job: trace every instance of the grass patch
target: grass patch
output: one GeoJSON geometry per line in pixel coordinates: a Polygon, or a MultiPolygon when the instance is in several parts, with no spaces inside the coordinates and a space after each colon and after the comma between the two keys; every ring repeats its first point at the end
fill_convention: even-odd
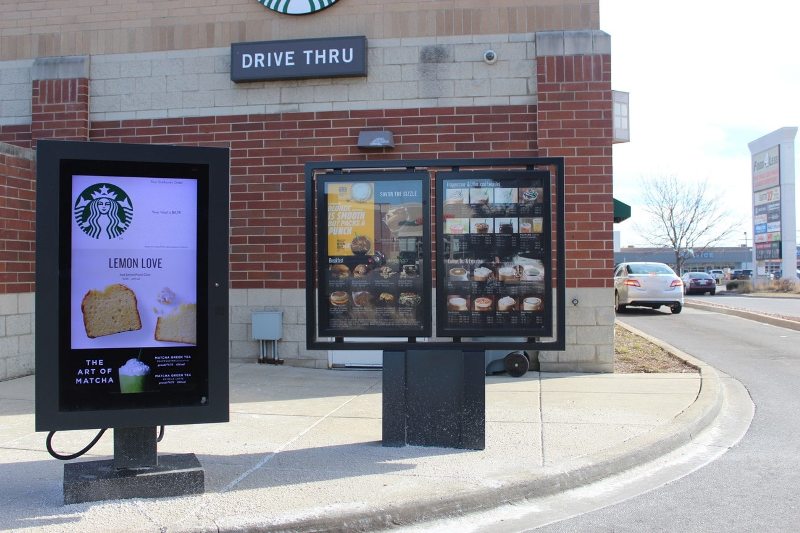
{"type": "Polygon", "coordinates": [[[615,356],[614,373],[685,373],[698,372],[697,368],[674,356],[660,347],[618,325],[615,325],[615,356]]]}

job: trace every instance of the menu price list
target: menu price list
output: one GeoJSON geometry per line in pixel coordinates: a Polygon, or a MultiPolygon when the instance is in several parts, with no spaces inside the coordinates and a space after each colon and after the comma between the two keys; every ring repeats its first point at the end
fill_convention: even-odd
{"type": "Polygon", "coordinates": [[[493,265],[480,262],[454,262],[446,261],[448,267],[445,282],[447,324],[449,328],[489,328],[497,326],[504,328],[540,328],[545,325],[544,302],[544,269],[541,262],[535,261],[525,265],[493,265]]]}
{"type": "Polygon", "coordinates": [[[456,335],[460,333],[491,330],[506,334],[518,332],[527,336],[549,334],[547,286],[549,247],[549,195],[544,178],[528,175],[524,177],[463,177],[442,179],[441,212],[440,268],[444,269],[444,282],[439,285],[445,300],[439,302],[447,309],[440,313],[442,333],[456,335]]]}
{"type": "Polygon", "coordinates": [[[327,287],[328,328],[335,331],[376,331],[399,327],[406,329],[423,331],[423,314],[421,310],[423,289],[419,262],[402,264],[392,261],[384,262],[362,262],[354,258],[329,258],[336,263],[330,264],[326,275],[327,287]]]}

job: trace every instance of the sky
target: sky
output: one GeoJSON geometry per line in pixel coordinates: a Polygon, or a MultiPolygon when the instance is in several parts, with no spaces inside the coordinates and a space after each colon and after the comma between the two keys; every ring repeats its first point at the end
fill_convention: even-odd
{"type": "MultiPolygon", "coordinates": [[[[707,180],[709,190],[721,195],[721,204],[732,213],[731,224],[735,229],[724,245],[739,245],[752,242],[751,171],[748,143],[783,127],[800,127],[800,0],[673,0],[665,3],[646,0],[600,0],[600,28],[611,36],[612,56],[612,89],[630,93],[630,143],[614,144],[614,197],[632,206],[632,218],[614,226],[620,233],[621,245],[648,246],[639,229],[647,226],[642,207],[642,179],[673,175],[688,186],[699,180],[707,180]]],[[[800,205],[800,187],[796,187],[796,205],[800,205]]],[[[800,134],[795,139],[795,154],[800,144],[800,134]]],[[[800,169],[795,155],[796,181],[800,169]]]]}

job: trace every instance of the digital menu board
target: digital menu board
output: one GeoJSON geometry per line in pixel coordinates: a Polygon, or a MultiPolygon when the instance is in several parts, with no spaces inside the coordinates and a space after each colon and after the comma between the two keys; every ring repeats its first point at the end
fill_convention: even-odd
{"type": "Polygon", "coordinates": [[[548,336],[552,335],[551,300],[551,222],[549,173],[529,171],[439,172],[437,179],[437,333],[441,336],[548,336]]]}
{"type": "Polygon", "coordinates": [[[229,149],[223,148],[43,140],[37,143],[36,294],[36,431],[42,431],[223,422],[229,419],[228,346],[229,149]]]}
{"type": "Polygon", "coordinates": [[[86,164],[66,164],[63,178],[69,182],[62,190],[62,214],[70,228],[67,252],[62,256],[70,282],[61,288],[67,304],[61,309],[64,332],[60,366],[62,408],[66,410],[108,405],[138,407],[164,405],[202,404],[207,396],[207,350],[198,335],[204,326],[204,315],[197,310],[204,305],[197,281],[204,277],[205,267],[198,260],[203,240],[199,232],[199,180],[207,179],[206,173],[188,165],[133,165],[124,170],[118,165],[101,173],[87,172],[86,164]]]}
{"type": "Polygon", "coordinates": [[[61,351],[59,360],[60,406],[64,411],[106,408],[137,408],[157,406],[201,405],[208,399],[208,343],[197,323],[208,305],[198,282],[206,277],[207,267],[199,260],[208,246],[199,240],[200,208],[208,194],[200,184],[208,180],[208,168],[197,165],[122,164],[72,161],[62,163],[61,228],[70,228],[62,244],[62,262],[69,281],[60,286],[61,351]]]}
{"type": "Polygon", "coordinates": [[[352,176],[325,176],[319,180],[318,197],[320,231],[318,263],[319,286],[319,335],[332,337],[353,336],[373,337],[377,336],[412,337],[430,335],[431,282],[430,261],[429,179],[427,173],[387,173],[352,176]]]}

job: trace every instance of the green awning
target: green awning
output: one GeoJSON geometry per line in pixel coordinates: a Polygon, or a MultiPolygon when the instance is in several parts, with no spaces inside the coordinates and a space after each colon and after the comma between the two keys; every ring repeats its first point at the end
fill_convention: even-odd
{"type": "Polygon", "coordinates": [[[618,223],[630,218],[631,214],[631,207],[628,205],[614,198],[613,200],[614,206],[614,222],[618,223]]]}

